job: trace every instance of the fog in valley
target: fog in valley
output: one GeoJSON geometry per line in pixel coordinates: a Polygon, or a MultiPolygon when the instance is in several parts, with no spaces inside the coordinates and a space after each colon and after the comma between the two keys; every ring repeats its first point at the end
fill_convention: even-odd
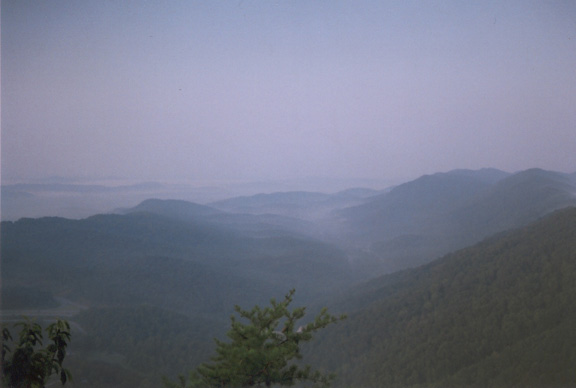
{"type": "Polygon", "coordinates": [[[64,358],[39,359],[47,386],[98,387],[306,386],[328,382],[334,387],[567,387],[576,385],[576,307],[576,110],[576,6],[568,1],[524,1],[465,3],[458,1],[181,1],[101,2],[9,0],[1,3],[1,173],[0,316],[4,330],[3,386],[18,386],[17,379],[32,377],[15,355],[23,348],[17,322],[70,325],[70,344],[64,358]]]}

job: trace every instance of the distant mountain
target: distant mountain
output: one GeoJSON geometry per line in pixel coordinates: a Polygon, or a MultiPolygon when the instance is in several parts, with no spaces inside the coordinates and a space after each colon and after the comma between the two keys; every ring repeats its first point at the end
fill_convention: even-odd
{"type": "Polygon", "coordinates": [[[469,177],[476,180],[482,181],[486,183],[493,184],[511,175],[510,173],[502,171],[497,169],[491,168],[484,168],[479,170],[459,169],[452,170],[447,174],[454,176],[464,176],[469,177]]]}
{"type": "Polygon", "coordinates": [[[131,208],[119,209],[115,211],[120,214],[143,213],[149,213],[164,216],[177,220],[195,222],[199,221],[233,230],[243,235],[253,237],[296,236],[313,236],[318,234],[317,227],[311,223],[297,218],[268,213],[262,214],[236,213],[217,209],[213,207],[182,200],[172,200],[149,199],[131,208]]]}
{"type": "Polygon", "coordinates": [[[329,194],[310,192],[294,191],[296,192],[280,192],[269,194],[258,194],[251,196],[243,196],[215,202],[210,205],[231,208],[245,207],[247,208],[269,206],[279,206],[283,205],[286,206],[293,205],[306,206],[327,200],[330,196],[329,194]]]}
{"type": "Polygon", "coordinates": [[[510,176],[498,182],[486,193],[454,211],[451,216],[455,221],[462,237],[468,236],[471,242],[500,231],[524,225],[537,219],[555,210],[569,206],[576,205],[576,186],[567,174],[537,169],[530,169],[510,176]]]}
{"type": "Polygon", "coordinates": [[[355,292],[335,303],[334,308],[349,312],[349,319],[326,331],[326,339],[315,343],[310,360],[336,371],[339,375],[338,386],[433,387],[560,387],[573,386],[576,376],[574,368],[576,361],[576,309],[573,304],[576,296],[576,207],[558,211],[526,227],[494,237],[419,268],[400,272],[373,280],[357,288],[355,292]]]}
{"type": "Polygon", "coordinates": [[[520,172],[512,175],[493,169],[475,171],[459,170],[425,176],[393,188],[389,193],[382,194],[361,205],[342,210],[339,214],[340,233],[359,246],[367,248],[384,271],[393,271],[422,264],[450,251],[472,244],[494,233],[524,225],[556,209],[576,204],[576,187],[567,174],[535,169],[520,172]]]}
{"type": "Polygon", "coordinates": [[[355,199],[363,199],[375,196],[384,192],[390,191],[388,190],[377,190],[366,188],[351,188],[346,190],[340,191],[332,195],[335,197],[355,199]]]}
{"type": "Polygon", "coordinates": [[[113,186],[89,184],[39,183],[31,183],[7,185],[1,185],[2,202],[0,215],[3,221],[8,220],[13,221],[23,218],[38,218],[48,216],[55,216],[78,219],[108,212],[112,209],[141,201],[148,198],[160,197],[181,198],[188,195],[185,190],[173,185],[167,185],[151,182],[134,184],[113,186]]]}
{"type": "Polygon", "coordinates": [[[192,202],[181,200],[148,199],[142,202],[135,207],[123,209],[118,209],[116,212],[123,214],[142,212],[147,212],[155,214],[162,215],[178,219],[186,219],[190,220],[198,218],[203,218],[223,213],[220,211],[211,207],[197,204],[192,202]]]}
{"type": "Polygon", "coordinates": [[[268,194],[260,194],[249,196],[236,197],[225,200],[210,203],[209,205],[228,212],[255,214],[273,214],[299,218],[306,220],[317,220],[323,218],[333,210],[355,205],[363,202],[368,197],[378,194],[376,190],[356,188],[342,191],[335,194],[329,194],[313,192],[304,192],[300,191],[290,192],[280,192],[268,194]]]}
{"type": "Polygon", "coordinates": [[[369,202],[340,212],[351,225],[351,229],[358,231],[360,236],[365,235],[371,238],[383,236],[390,238],[422,231],[428,231],[432,228],[438,229],[437,218],[457,206],[466,202],[491,187],[492,182],[486,181],[484,173],[473,174],[473,172],[463,173],[463,169],[452,172],[423,176],[413,181],[397,186],[389,192],[372,198],[369,202]]]}

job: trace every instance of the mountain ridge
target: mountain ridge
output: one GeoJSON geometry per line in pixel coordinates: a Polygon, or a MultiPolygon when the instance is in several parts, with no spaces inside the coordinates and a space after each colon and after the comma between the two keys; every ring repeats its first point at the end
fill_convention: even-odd
{"type": "Polygon", "coordinates": [[[419,265],[451,251],[474,243],[492,234],[527,224],[556,209],[576,204],[576,186],[567,174],[537,169],[532,169],[513,174],[489,171],[492,180],[486,180],[486,171],[456,171],[423,176],[415,180],[393,188],[390,192],[373,197],[364,204],[341,210],[337,215],[336,221],[340,227],[341,233],[351,235],[350,240],[359,242],[376,258],[381,257],[380,271],[389,272],[419,265]]]}
{"type": "Polygon", "coordinates": [[[223,331],[234,304],[266,304],[270,296],[281,297],[289,288],[297,288],[296,303],[314,310],[328,304],[332,312],[348,313],[349,319],[322,336],[309,350],[313,362],[338,371],[344,384],[359,386],[422,387],[498,386],[538,385],[527,358],[533,347],[563,355],[562,363],[539,359],[550,381],[550,370],[565,380],[568,362],[576,363],[570,336],[573,321],[570,310],[576,257],[566,256],[561,247],[573,252],[574,204],[576,175],[533,169],[512,174],[490,169],[484,170],[458,170],[424,176],[380,193],[359,188],[328,195],[315,204],[307,193],[265,196],[264,204],[253,199],[256,214],[238,213],[182,200],[147,199],[133,207],[119,210],[120,214],[98,214],[79,220],[57,217],[27,218],[1,223],[2,288],[11,309],[28,304],[39,309],[54,309],[54,303],[63,300],[84,305],[83,313],[70,319],[79,320],[88,334],[76,333],[86,362],[77,368],[96,387],[100,377],[92,369],[123,376],[134,386],[147,376],[133,372],[139,368],[175,371],[155,345],[161,343],[183,361],[179,365],[202,361],[202,355],[185,356],[186,349],[177,346],[182,337],[161,338],[169,332],[160,330],[154,335],[142,335],[141,330],[174,319],[173,331],[187,325],[200,331],[187,330],[196,349],[210,349],[210,338],[223,331]],[[518,379],[520,372],[508,367],[491,380],[483,377],[515,357],[527,380],[518,379]],[[90,362],[95,353],[110,352],[110,360],[125,357],[126,364],[90,362]],[[364,216],[371,216],[374,224],[362,225],[363,231],[354,231],[355,224],[346,224],[346,213],[361,223],[364,216]],[[106,330],[117,330],[117,347],[107,345],[106,330]],[[558,261],[558,271],[533,255],[558,261]],[[284,208],[277,206],[282,195],[293,200],[284,208]],[[298,211],[316,214],[305,221],[299,217],[298,211]],[[287,213],[266,212],[280,208],[287,213]],[[362,244],[348,243],[358,237],[362,244]],[[401,270],[381,277],[395,268],[401,270]],[[459,251],[446,254],[464,244],[459,251]]]}
{"type": "Polygon", "coordinates": [[[334,302],[342,309],[352,308],[348,320],[330,330],[311,352],[317,356],[313,359],[328,368],[336,368],[341,378],[341,386],[439,387],[456,387],[569,386],[576,377],[573,365],[576,360],[576,339],[572,327],[576,320],[576,310],[572,302],[576,294],[576,207],[570,207],[555,212],[525,227],[493,237],[418,268],[387,275],[360,286],[353,298],[334,302]],[[337,348],[330,342],[338,338],[337,348]]]}

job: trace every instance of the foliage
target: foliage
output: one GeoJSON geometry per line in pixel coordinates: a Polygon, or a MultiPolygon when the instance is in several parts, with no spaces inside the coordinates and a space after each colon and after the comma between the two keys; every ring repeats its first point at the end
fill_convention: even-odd
{"type": "Polygon", "coordinates": [[[178,384],[167,382],[168,387],[224,387],[271,386],[276,385],[291,386],[298,382],[310,382],[327,387],[335,375],[325,375],[309,366],[303,366],[296,362],[301,359],[300,344],[311,340],[313,333],[329,325],[345,318],[344,316],[336,317],[329,314],[326,308],[322,309],[312,322],[298,327],[297,322],[305,316],[305,307],[295,308],[290,312],[289,308],[295,293],[294,289],[287,294],[282,302],[277,302],[274,298],[270,302],[271,306],[263,309],[257,306],[248,311],[235,305],[236,314],[249,323],[244,323],[231,316],[231,328],[227,334],[230,340],[226,342],[215,339],[217,355],[212,358],[212,362],[202,364],[191,374],[188,386],[185,378],[181,377],[178,384]]]}
{"type": "Polygon", "coordinates": [[[338,303],[352,313],[345,323],[326,330],[312,346],[311,353],[305,355],[310,362],[336,371],[343,386],[432,387],[516,387],[573,386],[576,381],[576,338],[574,334],[576,285],[576,207],[557,212],[525,228],[496,236],[477,245],[451,254],[428,265],[379,278],[361,287],[352,298],[338,303]],[[338,337],[337,345],[331,340],[338,337]]]}
{"type": "Polygon", "coordinates": [[[27,319],[15,325],[20,327],[19,339],[12,352],[8,343],[13,339],[9,329],[3,327],[2,369],[5,386],[13,388],[37,388],[44,387],[49,377],[54,374],[58,376],[63,386],[69,380],[71,376],[69,371],[63,367],[63,362],[66,355],[66,349],[71,338],[69,322],[60,319],[47,327],[45,332],[51,343],[43,348],[43,340],[42,327],[37,323],[27,319]]]}

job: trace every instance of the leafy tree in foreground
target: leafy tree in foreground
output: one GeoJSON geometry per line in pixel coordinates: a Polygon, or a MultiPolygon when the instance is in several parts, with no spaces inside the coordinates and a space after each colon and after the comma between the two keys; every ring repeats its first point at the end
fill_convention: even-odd
{"type": "Polygon", "coordinates": [[[225,342],[216,339],[217,355],[212,358],[212,362],[200,365],[191,375],[188,383],[182,375],[178,383],[165,382],[167,387],[216,387],[291,386],[298,382],[309,382],[322,386],[328,386],[335,375],[324,375],[308,366],[301,366],[293,361],[303,358],[300,352],[300,343],[310,341],[313,333],[329,325],[345,318],[345,316],[336,317],[329,314],[326,308],[322,309],[312,322],[298,327],[296,322],[305,316],[305,307],[300,307],[290,311],[289,306],[293,299],[294,290],[290,290],[281,303],[272,298],[271,306],[263,309],[257,306],[248,311],[235,305],[235,312],[249,323],[243,323],[231,316],[231,329],[226,333],[231,341],[225,342]]]}
{"type": "Polygon", "coordinates": [[[4,327],[2,331],[2,362],[3,386],[14,388],[40,388],[44,387],[49,377],[54,374],[58,375],[63,386],[70,378],[70,372],[62,366],[66,353],[66,349],[70,340],[70,327],[68,321],[60,320],[48,326],[45,330],[50,342],[45,348],[41,348],[43,339],[42,329],[40,324],[28,320],[15,324],[21,327],[19,339],[12,352],[7,343],[13,340],[10,331],[4,327]]]}

